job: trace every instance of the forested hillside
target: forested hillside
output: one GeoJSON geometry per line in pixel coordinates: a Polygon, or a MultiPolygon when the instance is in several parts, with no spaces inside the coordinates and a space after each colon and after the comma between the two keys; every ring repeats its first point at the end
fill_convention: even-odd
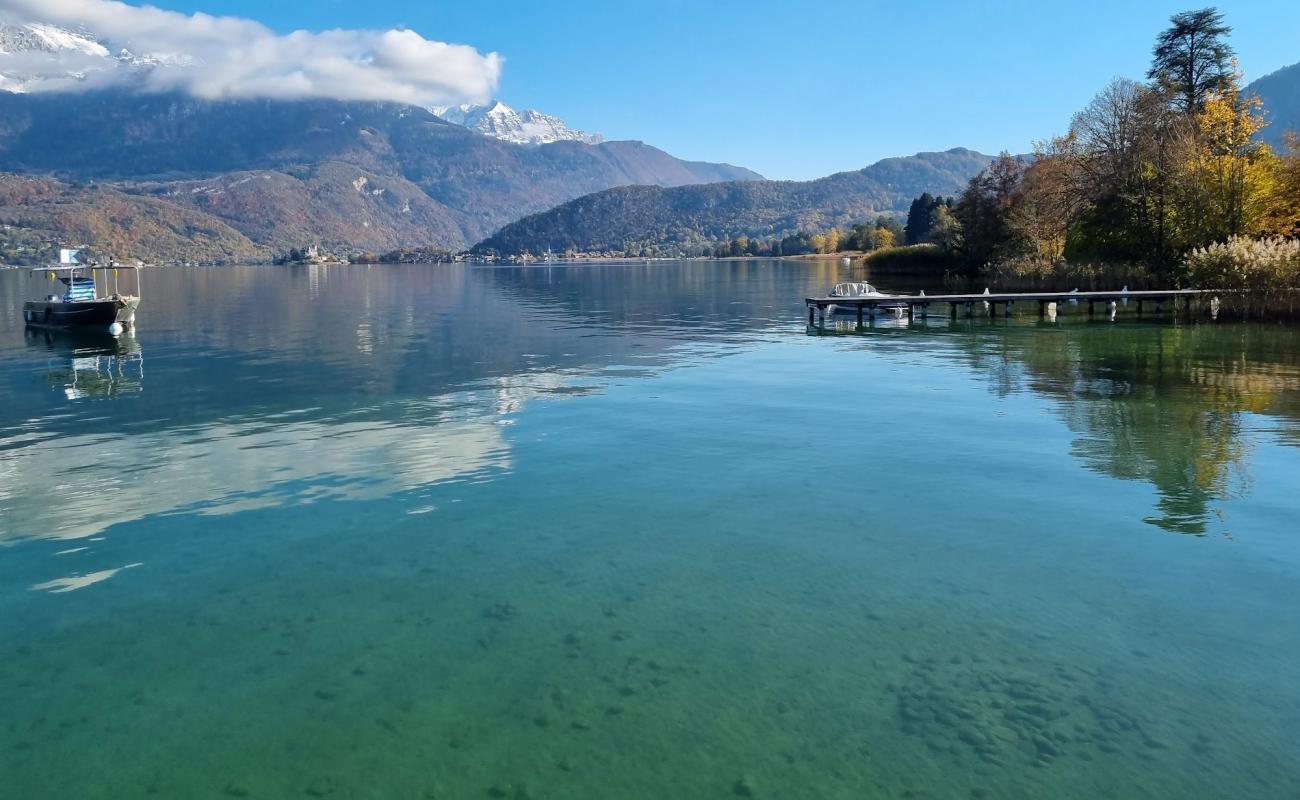
{"type": "Polygon", "coordinates": [[[952,194],[988,165],[992,157],[959,147],[949,151],[886,159],[859,171],[841,173],[808,182],[775,181],[724,183],[671,188],[638,186],[613,189],[578,198],[549,211],[514,222],[477,246],[476,251],[507,254],[577,251],[581,252],[698,253],[704,248],[736,236],[778,240],[796,233],[845,227],[882,212],[905,212],[913,198],[925,192],[952,194]]]}

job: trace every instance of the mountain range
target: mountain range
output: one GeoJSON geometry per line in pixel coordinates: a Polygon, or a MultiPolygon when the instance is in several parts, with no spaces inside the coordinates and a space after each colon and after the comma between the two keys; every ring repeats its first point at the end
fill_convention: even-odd
{"type": "Polygon", "coordinates": [[[418,244],[460,249],[513,220],[594,191],[627,184],[675,185],[761,178],[756,172],[730,165],[683,161],[641,142],[622,141],[588,144],[569,140],[531,147],[495,139],[440,120],[428,110],[391,103],[249,100],[207,101],[180,95],[99,91],[79,93],[0,93],[0,171],[41,181],[41,190],[19,194],[26,200],[0,202],[0,224],[48,230],[50,236],[93,245],[101,236],[67,209],[90,202],[96,195],[87,188],[111,192],[123,223],[117,233],[122,255],[161,260],[205,260],[260,257],[312,242],[339,252],[374,251],[418,244]],[[130,240],[129,233],[145,215],[158,220],[158,209],[175,210],[161,219],[201,219],[210,230],[233,230],[243,238],[164,251],[130,240]]]}
{"type": "Polygon", "coordinates": [[[553,209],[515,221],[475,247],[477,251],[513,255],[522,253],[627,251],[629,245],[684,248],[699,242],[729,238],[741,234],[751,237],[781,237],[795,232],[849,226],[882,212],[903,212],[920,193],[954,194],[990,163],[993,157],[960,147],[943,152],[924,152],[908,157],[885,159],[863,169],[805,182],[781,181],[743,182],[675,187],[631,186],[610,189],[572,200],[553,209]]]}
{"type": "Polygon", "coordinates": [[[639,141],[602,142],[599,137],[569,129],[561,119],[534,111],[516,112],[503,104],[437,110],[460,125],[440,119],[431,109],[393,103],[322,100],[203,100],[179,93],[152,93],[131,88],[95,88],[103,74],[124,69],[142,75],[183,55],[114,51],[88,33],[39,23],[0,23],[0,224],[24,241],[65,241],[113,247],[119,256],[161,260],[219,260],[259,258],[314,242],[336,252],[380,251],[406,246],[464,247],[515,219],[596,190],[627,184],[674,185],[762,178],[755,172],[736,166],[681,160],[639,141]]]}

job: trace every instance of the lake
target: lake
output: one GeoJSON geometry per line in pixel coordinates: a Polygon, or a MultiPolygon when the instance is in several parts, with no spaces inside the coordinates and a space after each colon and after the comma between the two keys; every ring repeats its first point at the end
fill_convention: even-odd
{"type": "MultiPolygon", "coordinates": [[[[532,267],[366,266],[146,270],[138,331],[119,338],[23,332],[16,271],[0,272],[0,767],[6,798],[372,798],[1284,798],[1300,785],[1300,326],[1149,318],[1089,322],[1077,307],[1046,323],[1029,307],[1012,319],[883,321],[861,334],[842,324],[810,331],[801,299],[858,274],[833,262],[734,261],[532,267]]],[[[908,278],[879,278],[885,291],[924,288],[908,278]]]]}

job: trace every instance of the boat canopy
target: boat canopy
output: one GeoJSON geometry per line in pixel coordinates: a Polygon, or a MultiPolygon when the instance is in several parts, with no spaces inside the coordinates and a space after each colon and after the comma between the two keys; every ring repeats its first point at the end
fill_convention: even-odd
{"type": "Polygon", "coordinates": [[[72,273],[92,271],[133,270],[137,271],[142,268],[137,265],[114,264],[116,265],[54,265],[29,268],[32,273],[46,272],[51,273],[72,273]]]}
{"type": "Polygon", "coordinates": [[[136,265],[70,265],[63,264],[32,268],[26,273],[27,288],[25,293],[29,299],[36,299],[37,294],[47,302],[58,300],[68,303],[141,296],[141,268],[136,265]],[[61,294],[50,293],[51,288],[61,294]]]}
{"type": "Polygon", "coordinates": [[[873,286],[865,282],[848,282],[836,284],[832,292],[832,296],[841,297],[854,297],[875,295],[880,293],[873,286]]]}

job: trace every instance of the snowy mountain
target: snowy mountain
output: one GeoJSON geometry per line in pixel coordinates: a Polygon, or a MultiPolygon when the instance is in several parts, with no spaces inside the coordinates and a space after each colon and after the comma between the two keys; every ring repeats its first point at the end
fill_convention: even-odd
{"type": "Polygon", "coordinates": [[[83,82],[90,80],[97,74],[121,68],[145,69],[162,64],[179,64],[190,63],[187,57],[167,54],[152,54],[138,55],[124,49],[114,53],[103,43],[84,31],[75,31],[41,23],[9,23],[0,16],[0,91],[23,92],[36,87],[49,88],[74,81],[83,82]]]}
{"type": "Polygon", "coordinates": [[[49,25],[35,23],[23,24],[10,24],[0,21],[0,54],[13,55],[28,52],[55,53],[68,52],[100,57],[109,57],[109,50],[90,36],[49,25]]]}
{"type": "Polygon", "coordinates": [[[569,128],[562,119],[530,109],[518,112],[498,100],[488,105],[464,105],[431,109],[434,114],[446,121],[491,137],[518,144],[532,144],[537,145],[560,141],[576,141],[595,145],[603,141],[601,134],[591,134],[569,128]]]}

